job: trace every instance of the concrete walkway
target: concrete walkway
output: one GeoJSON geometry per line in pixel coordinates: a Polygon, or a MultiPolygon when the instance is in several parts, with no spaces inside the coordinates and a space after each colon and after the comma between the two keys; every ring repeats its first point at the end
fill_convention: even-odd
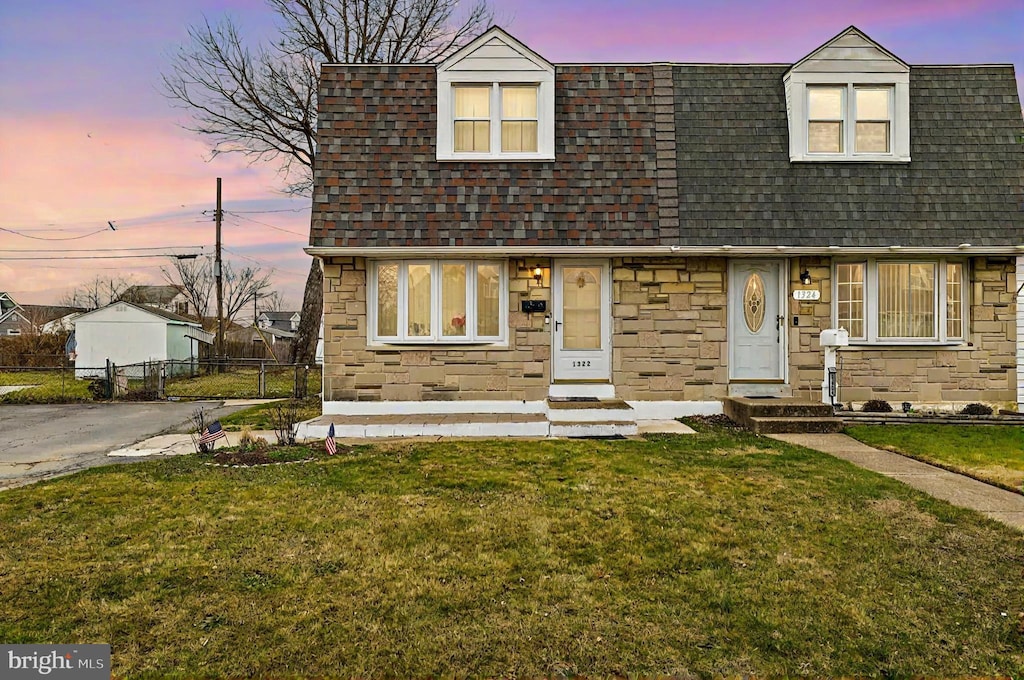
{"type": "Polygon", "coordinates": [[[1024,531],[1024,495],[1005,490],[898,454],[873,448],[843,434],[778,434],[769,436],[779,440],[824,452],[862,467],[885,475],[951,504],[974,510],[1014,528],[1024,531]]]}

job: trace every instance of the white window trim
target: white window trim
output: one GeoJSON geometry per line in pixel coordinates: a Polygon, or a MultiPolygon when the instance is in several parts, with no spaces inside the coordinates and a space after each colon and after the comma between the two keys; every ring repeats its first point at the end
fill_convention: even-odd
{"type": "Polygon", "coordinates": [[[789,97],[792,106],[789,123],[790,143],[790,159],[794,162],[876,162],[905,163],[910,161],[909,73],[794,73],[789,76],[788,86],[791,90],[789,97]],[[827,153],[813,153],[808,151],[808,127],[809,115],[807,90],[809,86],[826,86],[845,87],[844,102],[844,152],[839,154],[827,153]],[[861,86],[871,88],[892,87],[892,95],[890,99],[890,153],[854,153],[855,117],[855,104],[854,89],[861,86]]]}
{"type": "Polygon", "coordinates": [[[10,336],[20,336],[22,333],[20,329],[16,329],[12,328],[7,330],[7,335],[10,336]]]}
{"type": "Polygon", "coordinates": [[[555,159],[554,144],[554,75],[536,71],[516,72],[482,72],[442,72],[438,73],[437,161],[551,161],[555,159]],[[501,152],[501,85],[535,85],[538,89],[537,100],[538,148],[536,152],[501,152]],[[491,87],[490,106],[490,152],[454,152],[454,90],[456,85],[478,85],[491,87]]]}
{"type": "Polygon", "coordinates": [[[956,346],[968,344],[970,318],[969,313],[970,282],[968,261],[957,258],[865,258],[834,261],[832,268],[832,301],[831,322],[833,327],[838,327],[839,287],[836,264],[864,264],[864,319],[865,337],[849,336],[850,345],[897,346],[956,346]],[[934,289],[935,327],[936,335],[930,338],[899,338],[878,336],[878,267],[879,263],[923,263],[934,264],[936,269],[936,280],[934,289]],[[954,338],[947,337],[947,319],[946,296],[947,272],[946,264],[955,263],[962,265],[961,298],[961,336],[954,338]]]}
{"type": "Polygon", "coordinates": [[[367,331],[368,343],[372,346],[401,345],[473,345],[506,346],[508,336],[508,304],[509,295],[508,262],[503,260],[423,259],[372,261],[369,272],[367,311],[367,331]],[[466,317],[467,337],[441,335],[442,324],[441,313],[441,267],[446,264],[467,265],[466,317]],[[407,278],[409,265],[423,264],[431,266],[431,336],[408,336],[407,278]],[[476,336],[477,293],[476,284],[476,269],[477,265],[495,265],[499,272],[499,336],[476,336]],[[378,280],[377,272],[380,266],[398,264],[398,336],[377,336],[378,280]]]}

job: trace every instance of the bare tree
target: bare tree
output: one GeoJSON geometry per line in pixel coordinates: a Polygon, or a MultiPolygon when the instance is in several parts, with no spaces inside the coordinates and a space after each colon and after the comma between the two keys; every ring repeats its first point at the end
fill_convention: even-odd
{"type": "Polygon", "coordinates": [[[59,306],[77,307],[89,310],[97,309],[121,298],[125,291],[134,284],[131,277],[111,277],[103,278],[97,275],[90,281],[81,284],[69,291],[64,293],[58,300],[59,306]]]}
{"type": "MultiPolygon", "coordinates": [[[[209,256],[192,260],[174,260],[171,268],[162,270],[165,279],[173,285],[179,286],[200,318],[206,319],[216,315],[211,299],[215,284],[215,278],[212,260],[209,256]]],[[[259,266],[247,266],[237,269],[228,261],[224,261],[222,265],[224,294],[224,317],[228,322],[232,321],[253,298],[267,296],[267,292],[271,287],[271,274],[262,272],[259,266]]]]}
{"type": "MultiPolygon", "coordinates": [[[[189,110],[193,121],[186,128],[211,138],[213,155],[238,152],[252,161],[277,163],[288,192],[307,195],[311,192],[316,148],[317,89],[320,63],[390,63],[441,61],[489,26],[493,14],[484,0],[470,4],[454,0],[265,0],[280,18],[281,34],[273,44],[248,47],[238,27],[229,19],[192,26],[189,31],[190,42],[178,49],[163,79],[165,93],[174,104],[189,110]]],[[[308,274],[294,359],[307,362],[313,361],[322,311],[322,271],[315,259],[308,274]]]]}

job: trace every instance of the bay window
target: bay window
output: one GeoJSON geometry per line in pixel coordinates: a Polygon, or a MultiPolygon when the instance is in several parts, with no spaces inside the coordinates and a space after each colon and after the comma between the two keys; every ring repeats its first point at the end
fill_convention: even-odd
{"type": "Polygon", "coordinates": [[[505,341],[507,285],[506,267],[498,261],[413,261],[377,262],[371,268],[370,289],[370,337],[373,341],[403,343],[490,343],[505,341]]]}
{"type": "Polygon", "coordinates": [[[835,265],[834,289],[836,325],[848,329],[851,341],[888,343],[955,342],[965,338],[964,320],[965,316],[964,263],[957,261],[936,260],[927,261],[867,260],[860,262],[842,262],[835,265]]]}

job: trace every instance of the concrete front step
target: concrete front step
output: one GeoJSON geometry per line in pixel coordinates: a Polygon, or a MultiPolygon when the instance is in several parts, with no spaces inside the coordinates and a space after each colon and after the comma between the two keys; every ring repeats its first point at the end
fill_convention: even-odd
{"type": "Polygon", "coordinates": [[[586,437],[622,437],[638,435],[638,426],[636,420],[622,421],[610,421],[568,422],[559,422],[551,421],[550,426],[550,436],[557,437],[577,438],[586,437]]]}
{"type": "Polygon", "coordinates": [[[843,419],[834,417],[755,417],[749,417],[747,422],[741,423],[757,434],[800,433],[837,433],[843,431],[843,419]]]}
{"type": "Polygon", "coordinates": [[[808,401],[797,398],[765,398],[729,397],[723,401],[724,413],[734,420],[741,422],[747,418],[760,417],[796,417],[800,418],[815,417],[832,417],[834,413],[833,408],[826,404],[808,401]]]}
{"type": "Polygon", "coordinates": [[[394,437],[440,436],[449,437],[547,437],[549,432],[549,422],[543,414],[466,414],[428,415],[357,416],[328,415],[298,424],[297,436],[300,440],[325,438],[332,423],[334,424],[336,438],[355,439],[394,437]]]}
{"type": "Polygon", "coordinates": [[[619,422],[631,422],[635,425],[635,415],[631,406],[625,401],[616,399],[606,400],[559,400],[547,399],[548,418],[551,423],[589,423],[614,421],[619,422]]]}

